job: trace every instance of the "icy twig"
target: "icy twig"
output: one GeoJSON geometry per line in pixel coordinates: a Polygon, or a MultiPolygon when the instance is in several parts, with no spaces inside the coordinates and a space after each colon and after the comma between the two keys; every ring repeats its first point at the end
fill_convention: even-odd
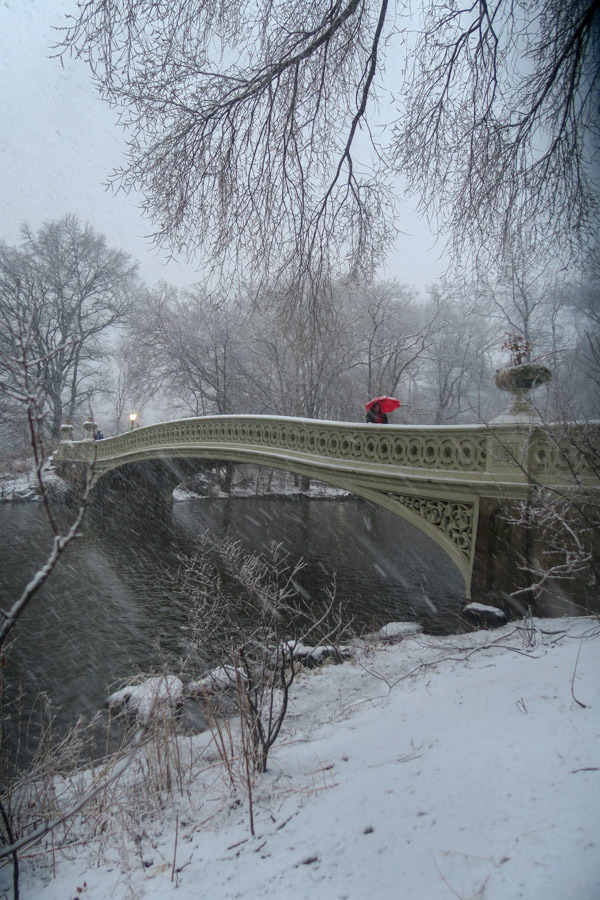
{"type": "Polygon", "coordinates": [[[587,704],[585,704],[576,698],[574,692],[574,683],[576,675],[576,672],[584,638],[582,636],[578,650],[574,668],[571,680],[571,694],[574,700],[579,706],[583,708],[587,708],[587,704]]]}

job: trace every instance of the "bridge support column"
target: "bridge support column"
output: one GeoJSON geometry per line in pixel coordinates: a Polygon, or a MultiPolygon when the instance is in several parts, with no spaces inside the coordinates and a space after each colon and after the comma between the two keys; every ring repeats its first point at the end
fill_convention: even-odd
{"type": "Polygon", "coordinates": [[[503,601],[511,604],[517,612],[525,612],[533,602],[531,573],[527,570],[534,561],[535,548],[531,530],[513,523],[519,516],[519,505],[496,499],[481,498],[480,502],[471,587],[472,600],[483,603],[503,601]]]}
{"type": "MultiPolygon", "coordinates": [[[[549,551],[546,533],[534,522],[531,527],[517,524],[522,508],[520,503],[495,499],[481,498],[471,585],[471,596],[474,601],[499,605],[508,613],[523,615],[530,609],[534,615],[548,616],[569,615],[596,610],[598,605],[596,585],[590,583],[588,568],[564,574],[560,579],[549,574],[557,561],[549,551]]],[[[567,556],[569,538],[565,533],[560,562],[567,556]]],[[[596,553],[592,542],[591,552],[596,553]]]]}

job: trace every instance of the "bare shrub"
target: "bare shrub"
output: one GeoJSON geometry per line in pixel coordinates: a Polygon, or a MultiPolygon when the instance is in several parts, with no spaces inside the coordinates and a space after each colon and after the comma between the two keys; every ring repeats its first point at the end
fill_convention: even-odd
{"type": "MultiPolygon", "coordinates": [[[[191,805],[203,803],[201,791],[193,798],[191,789],[202,771],[213,768],[209,755],[210,739],[196,746],[190,736],[182,734],[168,704],[157,704],[142,723],[125,713],[101,712],[88,723],[79,720],[66,736],[58,739],[53,731],[53,714],[48,698],[41,696],[38,702],[35,725],[37,746],[33,756],[8,762],[5,754],[2,761],[2,806],[5,832],[23,863],[39,859],[54,870],[60,858],[69,858],[74,848],[85,846],[97,864],[118,860],[124,873],[133,873],[132,856],[145,869],[154,852],[151,822],[163,822],[166,815],[176,816],[181,805],[192,814],[191,805]],[[97,733],[100,726],[106,731],[106,746],[118,746],[98,760],[97,733]]],[[[0,866],[8,860],[11,850],[6,839],[0,850],[0,866]]]]}
{"type": "MultiPolygon", "coordinates": [[[[214,714],[232,711],[224,705],[227,694],[238,703],[242,725],[242,740],[247,739],[254,772],[265,772],[270,749],[277,739],[287,711],[291,686],[298,672],[297,651],[309,642],[316,649],[328,645],[333,654],[339,653],[339,642],[346,629],[342,624],[340,608],[336,603],[334,587],[328,589],[316,613],[305,604],[297,578],[304,564],[300,561],[293,565],[280,546],[273,543],[266,553],[246,553],[239,542],[229,539],[212,547],[205,536],[196,555],[184,560],[181,577],[182,588],[192,603],[191,639],[200,665],[218,672],[224,689],[211,707],[214,714]],[[210,555],[215,553],[219,560],[218,569],[210,555]]],[[[209,692],[211,685],[211,674],[201,682],[209,692]]]]}

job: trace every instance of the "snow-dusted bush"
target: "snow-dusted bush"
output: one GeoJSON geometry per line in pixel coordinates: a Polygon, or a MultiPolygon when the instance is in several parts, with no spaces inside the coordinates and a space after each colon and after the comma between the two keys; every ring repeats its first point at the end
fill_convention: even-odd
{"type": "Polygon", "coordinates": [[[201,691],[218,683],[233,688],[237,694],[243,724],[242,739],[247,741],[253,767],[256,772],[266,772],[269,749],[276,740],[286,714],[290,689],[298,670],[298,649],[310,642],[310,655],[314,658],[331,654],[331,648],[338,648],[337,657],[342,659],[339,643],[343,628],[335,600],[335,586],[327,591],[318,614],[306,608],[296,579],[304,563],[291,564],[279,545],[272,545],[267,554],[247,554],[238,542],[227,540],[212,547],[205,537],[196,554],[184,560],[182,586],[192,605],[191,640],[201,661],[205,660],[210,674],[202,678],[201,691]],[[219,570],[211,561],[211,552],[219,555],[219,570]]]}

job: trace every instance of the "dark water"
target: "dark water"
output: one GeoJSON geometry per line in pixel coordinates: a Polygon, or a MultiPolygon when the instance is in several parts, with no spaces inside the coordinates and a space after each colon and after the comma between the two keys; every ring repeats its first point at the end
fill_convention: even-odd
{"type": "MultiPolygon", "coordinates": [[[[188,620],[188,605],[175,580],[182,555],[193,551],[197,537],[207,531],[213,538],[230,534],[251,550],[261,550],[272,541],[281,542],[294,562],[301,557],[307,562],[298,579],[304,595],[318,598],[336,575],[336,596],[358,633],[398,620],[421,620],[428,630],[454,630],[465,589],[461,577],[444,554],[428,537],[387,511],[357,499],[327,500],[265,498],[182,501],[155,516],[150,510],[132,515],[112,511],[104,520],[90,514],[78,539],[70,545],[51,577],[20,620],[14,645],[7,651],[4,672],[11,699],[19,685],[24,693],[22,705],[27,710],[39,690],[48,694],[56,708],[59,731],[80,714],[89,717],[104,706],[109,687],[139,672],[157,671],[165,662],[170,671],[179,672],[188,649],[185,626],[188,620]]],[[[51,536],[40,504],[0,505],[0,590],[3,607],[9,606],[46,557],[51,536]]]]}

